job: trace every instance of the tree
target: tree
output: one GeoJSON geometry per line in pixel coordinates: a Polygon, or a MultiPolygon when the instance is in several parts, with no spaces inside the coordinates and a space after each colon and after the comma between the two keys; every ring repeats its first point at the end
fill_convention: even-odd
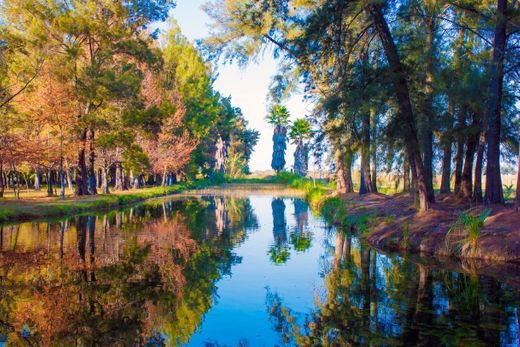
{"type": "Polygon", "coordinates": [[[294,171],[296,174],[306,177],[308,170],[308,157],[309,153],[308,144],[304,142],[311,137],[312,132],[310,124],[307,120],[303,118],[299,118],[294,121],[290,128],[289,137],[292,141],[297,146],[294,155],[294,171]]]}
{"type": "Polygon", "coordinates": [[[428,190],[422,161],[419,150],[419,143],[417,137],[417,133],[406,76],[391,33],[382,12],[382,7],[378,4],[368,4],[367,10],[374,24],[377,33],[382,43],[391,72],[391,78],[397,103],[398,113],[398,117],[402,126],[402,136],[405,142],[409,159],[413,163],[412,168],[412,176],[416,177],[420,208],[424,211],[429,209],[429,205],[428,190]]]}
{"type": "Polygon", "coordinates": [[[504,203],[500,168],[500,136],[502,105],[504,70],[504,58],[507,40],[506,29],[508,20],[507,7],[507,0],[497,0],[496,22],[493,45],[493,55],[491,65],[491,76],[487,118],[488,123],[487,136],[487,160],[485,201],[488,203],[504,203]]]}
{"type": "Polygon", "coordinates": [[[285,163],[285,154],[287,138],[287,127],[289,124],[290,115],[286,107],[279,104],[277,104],[271,107],[270,112],[266,118],[267,122],[274,127],[273,140],[273,152],[272,156],[271,167],[278,173],[284,169],[285,163]]]}

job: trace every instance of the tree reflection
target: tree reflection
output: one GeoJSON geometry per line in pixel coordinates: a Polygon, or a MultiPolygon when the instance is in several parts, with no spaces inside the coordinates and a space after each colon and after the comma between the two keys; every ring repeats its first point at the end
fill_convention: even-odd
{"type": "Polygon", "coordinates": [[[303,316],[283,304],[283,299],[278,294],[268,291],[266,303],[273,327],[280,335],[284,343],[306,346],[381,345],[515,345],[518,341],[517,301],[515,296],[504,291],[502,285],[492,279],[474,275],[448,272],[422,265],[416,265],[405,258],[389,258],[377,253],[360,242],[353,243],[349,233],[336,232],[331,271],[325,277],[326,296],[309,315],[303,316]]]}
{"type": "Polygon", "coordinates": [[[45,224],[48,231],[44,239],[38,230],[43,226],[30,223],[9,227],[13,230],[8,247],[5,242],[5,232],[1,232],[3,245],[0,261],[0,338],[12,345],[147,345],[152,346],[185,344],[200,325],[205,314],[213,305],[216,294],[215,283],[241,259],[232,253],[232,248],[245,239],[247,231],[256,228],[258,224],[248,200],[227,199],[224,203],[227,228],[219,233],[220,222],[214,209],[208,208],[208,200],[153,201],[122,211],[110,212],[103,216],[78,216],[69,221],[45,224]]]}
{"type": "Polygon", "coordinates": [[[300,252],[304,252],[308,250],[311,246],[312,242],[312,233],[308,230],[306,230],[308,223],[308,206],[306,202],[300,199],[293,199],[294,209],[294,213],[296,221],[296,228],[291,233],[290,237],[291,243],[296,251],[300,252]]]}
{"type": "Polygon", "coordinates": [[[290,255],[289,249],[287,245],[287,225],[285,215],[285,209],[286,207],[283,198],[273,198],[271,205],[272,209],[273,227],[273,231],[274,243],[270,248],[268,253],[270,257],[272,262],[277,265],[285,263],[289,259],[290,255]]]}

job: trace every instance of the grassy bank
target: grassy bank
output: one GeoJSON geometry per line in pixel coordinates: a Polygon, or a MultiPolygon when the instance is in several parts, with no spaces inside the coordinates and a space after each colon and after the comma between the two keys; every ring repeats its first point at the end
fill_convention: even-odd
{"type": "Polygon", "coordinates": [[[191,189],[199,189],[220,183],[212,180],[200,180],[167,187],[152,187],[113,193],[108,195],[102,194],[93,196],[77,197],[67,197],[63,200],[56,197],[41,199],[19,200],[8,200],[0,201],[0,222],[26,221],[27,220],[49,218],[54,218],[89,212],[111,209],[146,200],[152,198],[170,195],[191,189]]]}
{"type": "Polygon", "coordinates": [[[211,179],[199,180],[167,187],[152,187],[92,196],[76,197],[68,194],[63,200],[57,197],[31,196],[25,199],[8,199],[0,200],[0,223],[32,220],[35,219],[56,218],[89,212],[102,211],[140,202],[148,199],[180,193],[188,190],[199,189],[227,184],[283,184],[292,188],[305,191],[308,196],[317,196],[328,187],[320,182],[314,182],[289,173],[281,173],[277,176],[257,177],[249,177],[233,179],[222,176],[216,176],[211,179]]]}
{"type": "Polygon", "coordinates": [[[361,196],[356,193],[335,195],[333,185],[317,182],[289,174],[283,173],[271,180],[305,191],[305,198],[313,210],[341,232],[353,232],[375,247],[383,250],[416,253],[433,256],[480,259],[486,260],[516,262],[520,261],[520,215],[511,207],[500,205],[491,206],[473,205],[469,202],[463,201],[454,194],[437,196],[437,202],[433,204],[428,212],[418,212],[411,197],[407,194],[386,195],[382,194],[368,194],[361,196]]]}
{"type": "Polygon", "coordinates": [[[362,197],[354,193],[340,196],[333,195],[323,196],[317,201],[310,200],[311,207],[316,211],[328,222],[344,232],[353,232],[375,247],[387,251],[408,252],[434,256],[512,262],[520,261],[520,216],[513,208],[500,205],[490,206],[472,206],[468,203],[463,203],[453,195],[440,196],[429,212],[418,212],[411,197],[406,194],[391,196],[380,194],[368,194],[362,197]]]}

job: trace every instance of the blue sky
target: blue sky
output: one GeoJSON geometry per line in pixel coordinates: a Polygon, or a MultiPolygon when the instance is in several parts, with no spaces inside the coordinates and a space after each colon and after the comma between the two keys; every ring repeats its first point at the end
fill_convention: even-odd
{"type": "MultiPolygon", "coordinates": [[[[271,77],[277,71],[277,62],[270,56],[266,55],[256,64],[252,63],[243,69],[235,65],[218,66],[218,77],[215,82],[215,88],[222,94],[226,96],[230,95],[234,105],[241,108],[245,117],[249,122],[249,126],[260,131],[261,137],[252,156],[250,164],[252,171],[269,170],[270,166],[272,149],[272,130],[264,119],[267,112],[266,98],[271,77]]],[[[209,32],[208,25],[210,21],[208,17],[200,8],[207,0],[177,0],[177,6],[172,12],[172,16],[176,19],[186,37],[191,40],[201,39],[208,36],[209,32]]],[[[309,106],[304,103],[301,95],[294,95],[286,104],[293,118],[300,118],[310,111],[309,106]]],[[[286,154],[287,169],[293,166],[294,146],[290,145],[286,154]]]]}

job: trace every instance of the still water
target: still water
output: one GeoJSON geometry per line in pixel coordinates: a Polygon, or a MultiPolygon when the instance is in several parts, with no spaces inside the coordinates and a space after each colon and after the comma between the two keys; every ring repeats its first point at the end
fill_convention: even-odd
{"type": "Polygon", "coordinates": [[[475,274],[459,273],[431,266],[427,262],[400,256],[379,253],[348,233],[332,228],[311,213],[305,202],[296,198],[283,198],[252,194],[246,198],[223,196],[150,201],[128,209],[98,215],[74,217],[68,220],[0,226],[0,346],[37,345],[84,345],[152,346],[171,345],[207,346],[293,346],[396,345],[469,346],[488,345],[519,346],[519,291],[493,279],[475,274]]]}

